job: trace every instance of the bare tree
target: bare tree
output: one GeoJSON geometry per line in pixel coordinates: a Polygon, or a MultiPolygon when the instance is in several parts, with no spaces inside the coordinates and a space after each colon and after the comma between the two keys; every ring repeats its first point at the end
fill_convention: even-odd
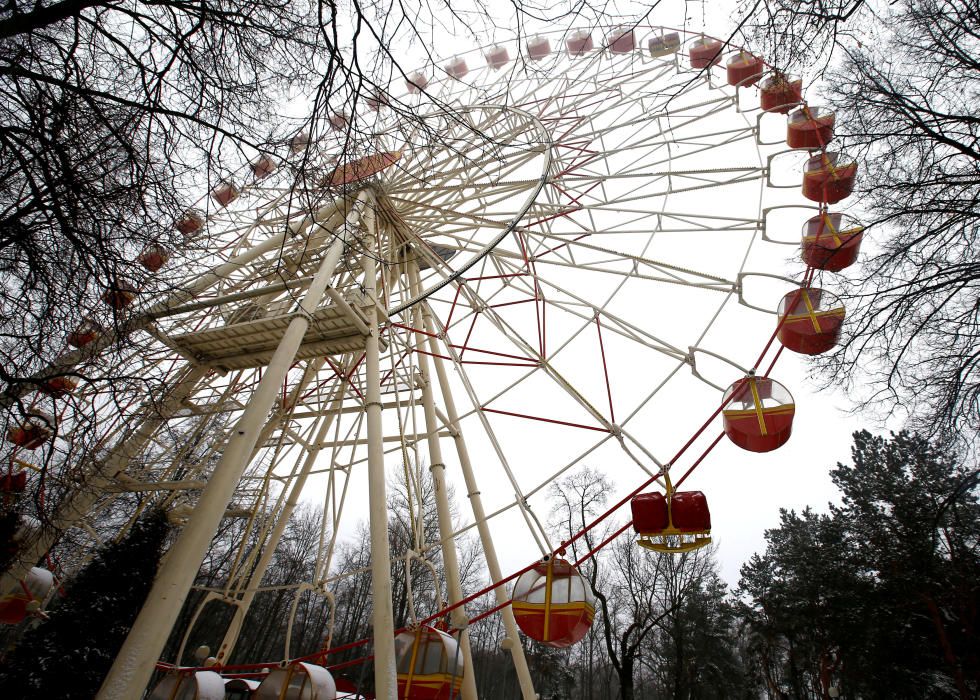
{"type": "Polygon", "coordinates": [[[816,365],[828,382],[846,381],[864,407],[907,415],[918,430],[952,440],[974,437],[980,425],[980,306],[980,268],[975,251],[980,233],[980,122],[974,97],[980,87],[980,4],[974,0],[906,0],[889,4],[844,0],[805,6],[790,0],[768,0],[755,4],[748,36],[761,43],[778,67],[805,71],[824,78],[822,96],[837,113],[836,132],[843,148],[858,156],[862,173],[856,207],[865,219],[874,243],[863,265],[843,278],[825,274],[818,283],[842,293],[850,314],[843,345],[816,365]]]}
{"type": "MultiPolygon", "coordinates": [[[[576,560],[587,556],[580,570],[590,585],[597,602],[597,616],[608,660],[617,675],[619,698],[632,700],[643,656],[651,655],[657,630],[672,631],[668,624],[689,597],[699,589],[708,575],[713,572],[714,562],[709,550],[702,549],[677,555],[650,553],[640,549],[629,537],[620,537],[609,545],[610,552],[605,556],[590,553],[605,537],[600,534],[588,533],[569,548],[576,560]]],[[[602,474],[590,469],[582,469],[552,486],[552,495],[556,500],[555,515],[556,529],[562,537],[570,539],[604,510],[611,485],[602,474]]]]}

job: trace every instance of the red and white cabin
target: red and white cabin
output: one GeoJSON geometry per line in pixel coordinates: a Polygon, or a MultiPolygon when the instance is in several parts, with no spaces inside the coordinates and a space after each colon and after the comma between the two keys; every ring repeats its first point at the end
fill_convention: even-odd
{"type": "Polygon", "coordinates": [[[721,60],[721,54],[723,47],[722,42],[714,38],[702,36],[691,43],[688,48],[691,67],[695,69],[703,69],[718,64],[721,60]]]}
{"type": "Polygon", "coordinates": [[[46,443],[53,435],[53,428],[56,424],[52,416],[44,412],[31,409],[34,411],[18,424],[9,427],[6,434],[6,440],[18,447],[31,450],[36,449],[46,443]]]}
{"type": "Polygon", "coordinates": [[[175,226],[180,233],[186,238],[191,236],[201,230],[205,223],[205,219],[202,213],[196,209],[189,209],[180,220],[176,222],[175,226]]]}
{"type": "Polygon", "coordinates": [[[541,643],[558,648],[566,647],[581,640],[591,627],[594,615],[594,598],[587,582],[569,562],[553,557],[546,562],[539,563],[519,577],[515,583],[512,600],[512,606],[518,625],[527,636],[541,643]]]}
{"type": "Polygon", "coordinates": [[[234,201],[239,197],[240,192],[233,182],[228,179],[219,183],[213,189],[211,193],[212,200],[221,207],[225,207],[234,201]]]}
{"type": "Polygon", "coordinates": [[[802,193],[809,200],[823,204],[834,204],[848,197],[852,193],[858,169],[857,161],[847,154],[836,152],[820,152],[809,159],[805,165],[803,178],[802,193]]]}
{"type": "MultiPolygon", "coordinates": [[[[27,470],[20,470],[13,472],[3,472],[0,478],[0,492],[6,496],[21,494],[26,490],[27,480],[27,470]]],[[[16,547],[16,544],[11,543],[10,547],[16,547]]]]}
{"type": "Polygon", "coordinates": [[[786,114],[795,106],[802,102],[802,78],[774,71],[760,83],[760,107],[765,112],[786,114]]]}
{"type": "Polygon", "coordinates": [[[789,112],[787,126],[787,144],[790,148],[814,150],[823,148],[834,138],[835,113],[825,108],[804,106],[789,112]]]}
{"type": "Polygon", "coordinates": [[[494,70],[498,70],[507,64],[510,60],[509,53],[506,47],[501,45],[493,45],[485,54],[486,61],[489,67],[494,70]]]}
{"type": "Polygon", "coordinates": [[[310,141],[310,136],[308,132],[304,130],[296,133],[290,140],[289,145],[290,154],[296,154],[306,150],[308,148],[310,141]]]}
{"type": "Polygon", "coordinates": [[[779,327],[777,335],[783,346],[795,352],[808,355],[817,355],[832,349],[838,342],[845,317],[845,307],[837,297],[823,289],[808,287],[791,291],[783,297],[778,306],[779,327]]]}
{"type": "Polygon", "coordinates": [[[251,164],[251,168],[253,175],[256,180],[261,180],[272,174],[276,169],[278,165],[277,161],[273,156],[266,154],[260,154],[251,164]]]}
{"type": "Polygon", "coordinates": [[[469,69],[464,58],[460,57],[455,57],[447,63],[444,67],[445,72],[451,77],[456,80],[460,80],[468,74],[469,69]]]}
{"type": "Polygon", "coordinates": [[[56,398],[65,396],[70,394],[78,387],[78,380],[68,376],[63,375],[49,378],[41,384],[41,391],[50,396],[56,398]]]}
{"type": "Polygon", "coordinates": [[[80,348],[85,346],[99,338],[103,334],[103,329],[100,324],[90,319],[84,318],[77,328],[69,333],[66,339],[68,344],[76,348],[80,348]]]}
{"type": "Polygon", "coordinates": [[[406,85],[409,93],[415,94],[420,92],[428,86],[429,82],[429,78],[421,71],[417,71],[407,76],[406,85]]]}
{"type": "Polygon", "coordinates": [[[804,224],[802,238],[802,258],[809,266],[826,271],[837,272],[853,264],[857,259],[863,237],[864,227],[854,218],[841,213],[827,212],[811,218],[804,224]]]}
{"type": "Polygon", "coordinates": [[[213,671],[185,671],[177,670],[164,676],[154,688],[148,700],[225,700],[225,680],[217,673],[213,671]]]}
{"type": "Polygon", "coordinates": [[[710,514],[705,496],[701,491],[683,492],[671,491],[667,494],[656,492],[636,495],[631,501],[634,531],[639,535],[638,544],[645,548],[660,552],[686,552],[705,546],[711,542],[710,531],[711,527],[710,514]]]}
{"type": "Polygon", "coordinates": [[[399,700],[452,700],[459,697],[464,671],[464,662],[456,640],[448,634],[432,627],[423,625],[414,630],[400,633],[395,637],[398,696],[399,700]]]}
{"type": "Polygon", "coordinates": [[[168,262],[171,256],[171,251],[163,245],[157,243],[153,243],[144,248],[137,260],[144,268],[151,272],[157,272],[168,262]]]}
{"type": "Polygon", "coordinates": [[[336,685],[330,672],[324,667],[304,662],[295,662],[286,667],[273,670],[264,678],[252,696],[252,700],[307,700],[323,698],[331,699],[336,697],[336,685]]]}
{"type": "Polygon", "coordinates": [[[764,64],[760,57],[743,50],[730,57],[726,64],[727,81],[730,85],[746,87],[754,85],[761,79],[764,71],[764,64]]]}
{"type": "Polygon", "coordinates": [[[548,38],[543,36],[538,35],[529,39],[526,44],[526,48],[529,58],[534,61],[539,61],[551,54],[552,50],[550,42],[548,38]]]}
{"type": "Polygon", "coordinates": [[[126,279],[119,279],[110,285],[109,289],[102,295],[102,301],[115,310],[121,310],[131,305],[135,300],[138,294],[138,288],[126,279]]]}
{"type": "Polygon", "coordinates": [[[350,122],[350,116],[345,112],[332,112],[328,119],[330,126],[333,131],[342,132],[346,130],[350,122]]]}
{"type": "Polygon", "coordinates": [[[374,91],[364,99],[370,111],[379,112],[384,107],[389,107],[390,101],[386,93],[379,89],[374,91]]]}
{"type": "Polygon", "coordinates": [[[572,57],[581,56],[594,49],[594,42],[590,31],[585,29],[573,31],[565,40],[567,54],[572,57]]]}
{"type": "Polygon", "coordinates": [[[738,447],[755,452],[767,452],[776,449],[787,442],[791,435],[795,406],[792,396],[786,388],[773,380],[749,375],[737,381],[728,388],[723,397],[723,416],[725,433],[738,447]]]}
{"type": "Polygon", "coordinates": [[[606,37],[606,44],[610,52],[616,54],[624,54],[631,53],[636,47],[636,42],[634,30],[630,27],[617,27],[610,32],[606,37]]]}

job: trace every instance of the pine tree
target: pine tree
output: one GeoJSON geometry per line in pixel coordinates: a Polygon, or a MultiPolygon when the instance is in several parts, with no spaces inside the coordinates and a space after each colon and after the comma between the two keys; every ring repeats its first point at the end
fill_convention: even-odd
{"type": "Polygon", "coordinates": [[[742,612],[749,637],[749,653],[771,694],[786,692],[798,698],[816,689],[825,696],[831,685],[838,685],[843,697],[976,697],[980,682],[980,624],[980,585],[975,574],[980,568],[980,501],[977,494],[979,472],[920,437],[902,431],[887,439],[862,431],[854,434],[853,465],[839,464],[830,475],[843,494],[842,506],[831,506],[829,514],[782,512],[780,526],[766,533],[767,550],[743,565],[740,592],[747,602],[742,612]]]}
{"type": "Polygon", "coordinates": [[[50,610],[49,618],[29,631],[0,668],[0,697],[21,699],[50,698],[88,700],[95,695],[146,598],[156,573],[169,527],[165,512],[155,511],[143,517],[121,541],[105,545],[72,582],[60,604],[50,610]]]}

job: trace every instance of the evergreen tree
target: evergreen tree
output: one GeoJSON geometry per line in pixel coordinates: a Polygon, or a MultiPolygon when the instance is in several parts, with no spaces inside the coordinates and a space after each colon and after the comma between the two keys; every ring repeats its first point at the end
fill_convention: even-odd
{"type": "Polygon", "coordinates": [[[754,557],[743,567],[740,589],[747,602],[743,611],[750,653],[771,697],[828,697],[831,685],[839,686],[842,697],[975,697],[980,685],[977,624],[980,599],[980,511],[976,491],[978,473],[963,466],[923,438],[903,432],[886,439],[862,431],[854,434],[853,465],[840,465],[830,474],[843,495],[842,507],[831,507],[829,514],[782,512],[780,526],[767,532],[767,551],[754,557]]]}
{"type": "Polygon", "coordinates": [[[148,593],[156,573],[169,527],[164,511],[154,511],[142,517],[121,541],[104,546],[72,582],[64,599],[50,611],[49,618],[29,631],[18,646],[10,652],[0,670],[0,697],[21,699],[48,698],[88,700],[96,694],[148,593]]]}
{"type": "Polygon", "coordinates": [[[656,635],[652,649],[659,696],[683,700],[688,698],[721,699],[750,697],[744,678],[745,672],[733,641],[737,625],[736,611],[728,598],[727,586],[712,567],[684,597],[681,606],[664,620],[656,635]]]}

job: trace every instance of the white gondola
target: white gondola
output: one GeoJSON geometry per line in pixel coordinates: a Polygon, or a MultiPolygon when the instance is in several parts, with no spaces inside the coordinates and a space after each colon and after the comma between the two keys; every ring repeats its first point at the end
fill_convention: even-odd
{"type": "Polygon", "coordinates": [[[225,685],[224,680],[218,673],[210,671],[182,672],[178,670],[165,676],[154,688],[148,700],[222,700],[225,696],[225,685]]]}
{"type": "Polygon", "coordinates": [[[328,670],[320,666],[303,662],[297,662],[287,667],[276,669],[263,679],[253,695],[253,700],[336,700],[336,685],[328,670]]]}
{"type": "Polygon", "coordinates": [[[242,678],[230,678],[224,680],[225,688],[224,700],[249,700],[252,698],[254,691],[258,689],[261,682],[242,678]]]}

